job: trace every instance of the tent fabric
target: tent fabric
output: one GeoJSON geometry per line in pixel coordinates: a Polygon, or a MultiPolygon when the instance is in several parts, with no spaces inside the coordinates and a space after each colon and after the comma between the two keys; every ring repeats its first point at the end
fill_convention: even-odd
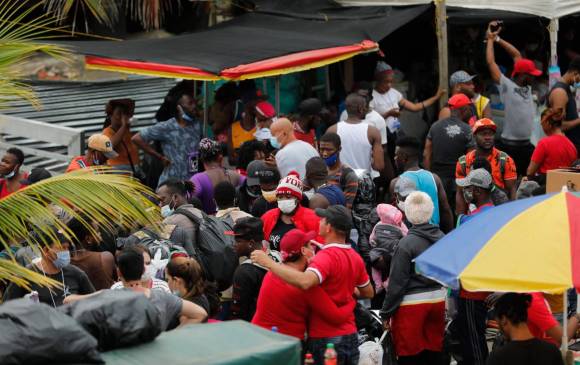
{"type": "Polygon", "coordinates": [[[298,339],[269,331],[243,321],[229,321],[217,323],[185,326],[162,334],[153,342],[133,347],[106,352],[102,354],[107,365],[156,365],[160,364],[183,365],[235,365],[249,364],[260,365],[272,364],[285,365],[298,365],[301,361],[301,345],[298,339]]]}
{"type": "MultiPolygon", "coordinates": [[[[549,19],[560,18],[575,13],[580,12],[580,2],[576,0],[447,0],[446,5],[451,6],[475,9],[490,9],[528,14],[544,17],[549,19]]],[[[430,0],[339,0],[339,3],[345,6],[402,6],[428,4],[434,1],[430,0]]]]}
{"type": "Polygon", "coordinates": [[[319,12],[327,2],[318,0],[309,5],[316,12],[285,12],[272,8],[246,14],[203,31],[161,39],[142,39],[119,42],[107,41],[92,41],[72,42],[66,43],[79,53],[86,55],[87,67],[150,75],[205,80],[224,78],[240,79],[275,75],[298,71],[340,61],[358,54],[378,50],[376,42],[428,10],[430,5],[411,7],[334,8],[325,13],[319,12]]]}

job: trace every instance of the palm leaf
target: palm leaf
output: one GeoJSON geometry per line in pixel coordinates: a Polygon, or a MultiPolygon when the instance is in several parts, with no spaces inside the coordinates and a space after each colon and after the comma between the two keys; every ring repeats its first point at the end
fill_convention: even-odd
{"type": "Polygon", "coordinates": [[[28,101],[36,108],[40,109],[40,103],[31,87],[19,81],[23,76],[20,71],[22,63],[26,62],[32,57],[40,53],[55,57],[67,62],[71,60],[69,51],[63,47],[47,43],[36,43],[40,40],[54,38],[51,32],[55,30],[55,19],[48,14],[43,15],[39,17],[31,18],[32,12],[38,8],[39,3],[31,5],[29,1],[20,1],[0,0],[0,108],[6,107],[7,103],[16,99],[24,99],[28,101]]]}
{"type": "Polygon", "coordinates": [[[112,28],[115,21],[119,18],[121,1],[113,0],[44,0],[45,10],[54,13],[57,20],[60,24],[64,24],[72,15],[72,29],[76,31],[77,21],[77,17],[82,14],[85,20],[85,30],[88,31],[88,26],[87,19],[91,17],[95,18],[98,22],[112,28]]]}
{"type": "MultiPolygon", "coordinates": [[[[18,245],[25,238],[28,245],[37,250],[44,246],[57,241],[57,231],[70,239],[75,238],[67,227],[54,213],[54,207],[59,207],[72,217],[78,219],[91,233],[96,234],[93,224],[112,233],[119,227],[130,229],[143,226],[159,227],[160,217],[158,207],[146,198],[154,193],[136,180],[106,167],[85,169],[46,179],[16,192],[0,200],[0,242],[14,261],[10,248],[18,245]],[[37,235],[28,235],[31,230],[36,231],[37,235]]],[[[9,271],[11,267],[0,261],[0,281],[13,281],[17,277],[27,282],[44,283],[27,271],[9,271]]]]}

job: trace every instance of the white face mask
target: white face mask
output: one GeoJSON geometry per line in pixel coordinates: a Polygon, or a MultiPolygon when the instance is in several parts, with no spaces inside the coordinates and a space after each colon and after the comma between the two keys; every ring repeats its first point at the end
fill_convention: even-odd
{"type": "Polygon", "coordinates": [[[173,209],[171,208],[169,204],[161,207],[161,214],[163,218],[166,218],[173,214],[173,209]]]}
{"type": "Polygon", "coordinates": [[[405,213],[405,201],[397,201],[397,206],[402,213],[405,213]]]}
{"type": "Polygon", "coordinates": [[[286,200],[279,200],[277,203],[278,207],[282,213],[286,214],[290,214],[291,213],[296,209],[297,205],[297,203],[295,199],[290,199],[286,200]]]}

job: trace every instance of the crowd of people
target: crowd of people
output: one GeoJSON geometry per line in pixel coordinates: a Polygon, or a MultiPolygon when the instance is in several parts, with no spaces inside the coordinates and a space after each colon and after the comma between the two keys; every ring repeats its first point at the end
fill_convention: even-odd
{"type": "MultiPolygon", "coordinates": [[[[103,164],[130,175],[155,189],[163,232],[145,226],[134,232],[89,230],[82,221],[62,215],[75,239],[61,236],[38,255],[23,247],[14,252],[21,264],[63,284],[53,290],[33,284],[29,291],[12,283],[2,287],[4,301],[37,293],[39,301],[55,307],[85,298],[101,290],[134,290],[143,292],[161,311],[166,331],[183,324],[239,319],[298,338],[317,364],[323,364],[327,344],[334,344],[340,364],[358,364],[361,327],[358,320],[361,312],[378,311],[382,328],[389,331],[399,364],[447,364],[444,336],[457,338],[460,349],[453,354],[459,364],[562,364],[557,347],[565,330],[573,338],[578,326],[578,316],[563,312],[556,295],[448,291],[438,283],[415,272],[413,260],[448,233],[480,213],[512,200],[545,193],[547,171],[576,165],[580,143],[580,122],[573,92],[580,81],[580,58],[572,59],[564,76],[552,87],[540,122],[545,135],[534,148],[530,141],[536,109],[531,81],[543,72],[500,35],[501,27],[492,22],[487,34],[486,57],[492,81],[498,86],[506,115],[501,129],[493,120],[489,99],[475,91],[474,76],[461,69],[450,76],[451,96],[423,140],[402,133],[400,110],[419,111],[434,105],[445,93],[443,89],[424,101],[411,102],[393,87],[393,69],[382,61],[376,66],[374,82],[359,82],[334,114],[315,97],[302,100],[295,115],[279,115],[252,81],[228,82],[215,92],[215,102],[210,111],[210,130],[202,130],[190,83],[182,82],[170,90],[156,115],[156,123],[135,133],[130,127],[136,104],[130,99],[111,100],[106,106],[103,132],[89,137],[85,154],[72,159],[67,172],[103,164]],[[494,317],[506,341],[489,353],[485,330],[494,317]],[[495,48],[504,49],[514,60],[512,75],[504,76],[494,58],[495,48]],[[562,316],[570,315],[568,328],[562,329],[562,316]],[[453,331],[445,332],[450,319],[453,331]]],[[[14,147],[6,152],[0,163],[0,199],[51,175],[41,168],[24,173],[25,155],[14,147]]]]}

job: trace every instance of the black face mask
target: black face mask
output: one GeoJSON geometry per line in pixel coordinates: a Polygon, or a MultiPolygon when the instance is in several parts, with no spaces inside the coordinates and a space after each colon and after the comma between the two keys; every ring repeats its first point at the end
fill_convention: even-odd
{"type": "Polygon", "coordinates": [[[261,192],[260,186],[258,185],[256,186],[246,186],[246,191],[249,196],[253,198],[257,198],[262,195],[261,192]]]}

